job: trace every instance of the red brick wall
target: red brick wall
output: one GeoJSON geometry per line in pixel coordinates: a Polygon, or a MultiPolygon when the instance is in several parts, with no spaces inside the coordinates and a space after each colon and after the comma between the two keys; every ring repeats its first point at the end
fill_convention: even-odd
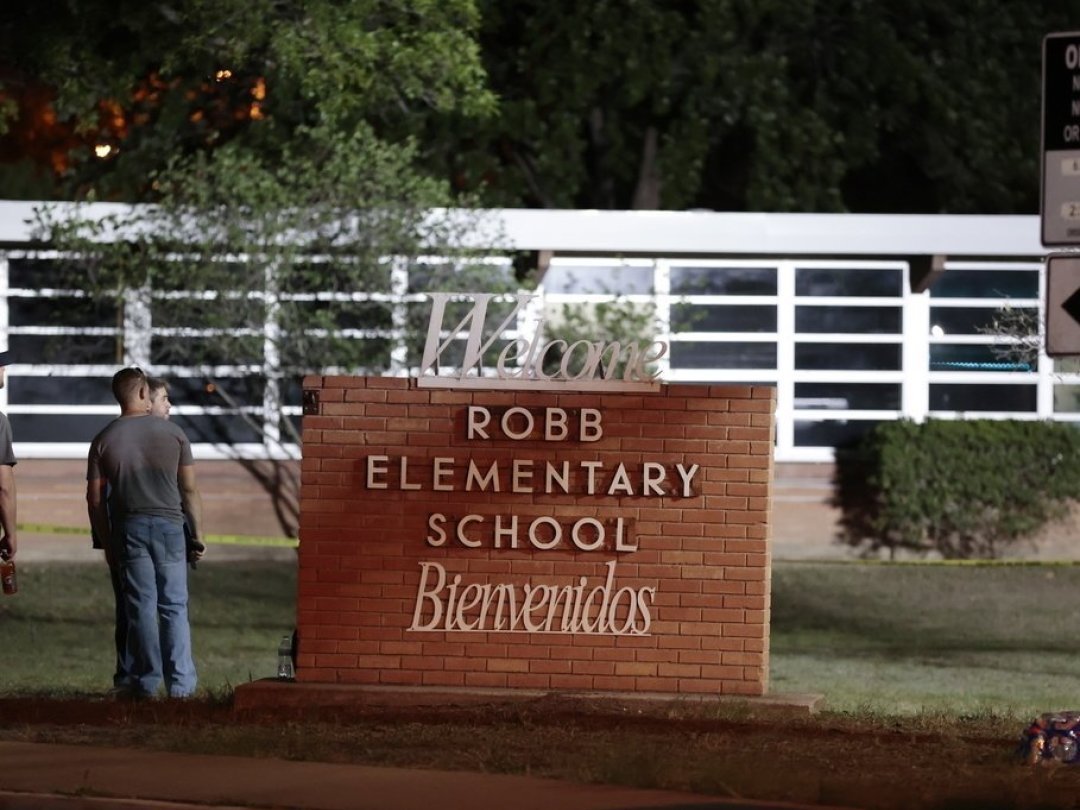
{"type": "MultiPolygon", "coordinates": [[[[318,392],[318,413],[304,416],[298,599],[298,679],[305,682],[762,695],[767,685],[770,569],[768,517],[772,474],[774,388],[755,386],[666,385],[654,393],[566,393],[547,391],[474,391],[420,388],[413,379],[308,377],[304,389],[318,392]],[[445,571],[447,586],[460,574],[458,595],[475,606],[485,584],[512,587],[523,604],[528,584],[535,598],[577,585],[580,597],[614,577],[610,592],[630,588],[612,609],[599,591],[587,611],[604,603],[612,625],[638,634],[540,632],[412,630],[424,563],[428,563],[425,593],[434,593],[438,563],[445,571]],[[629,551],[576,549],[567,536],[556,550],[537,550],[526,540],[528,523],[540,516],[552,516],[566,527],[585,516],[602,522],[609,540],[621,516],[629,551]],[[537,431],[525,441],[503,437],[497,426],[502,413],[519,406],[536,416],[537,431]],[[499,461],[503,492],[464,491],[470,459],[480,471],[499,461]],[[570,439],[545,442],[542,432],[544,409],[558,407],[570,414],[570,439]],[[547,462],[571,461],[571,494],[541,491],[547,462]],[[468,406],[486,406],[493,415],[489,440],[465,438],[468,406]],[[505,529],[512,515],[519,516],[521,549],[495,548],[492,526],[499,515],[505,529]],[[580,442],[575,428],[582,409],[599,410],[602,439],[580,442]],[[532,462],[533,494],[509,492],[509,465],[532,462]],[[663,495],[641,493],[644,467],[664,465],[663,495]],[[471,513],[484,519],[467,527],[464,538],[480,548],[467,548],[454,538],[455,521],[471,513]],[[596,494],[585,494],[586,470],[579,462],[604,462],[595,477],[596,494]],[[685,498],[675,464],[699,466],[685,498]],[[429,525],[430,515],[444,514],[449,535],[443,546],[429,525]],[[436,457],[455,459],[439,481],[451,489],[433,488],[436,457]],[[405,483],[418,489],[400,489],[401,459],[406,463],[405,483]],[[608,495],[620,463],[627,474],[608,495]],[[627,615],[633,592],[638,595],[637,616],[627,615]],[[647,610],[652,625],[642,634],[647,610]]],[[[533,628],[560,629],[560,618],[543,625],[547,607],[533,602],[533,628]]],[[[434,596],[422,600],[417,627],[433,627],[434,596]]],[[[581,541],[587,546],[597,537],[595,525],[582,528],[581,541]]],[[[553,539],[551,526],[539,526],[536,537],[541,544],[553,539]]],[[[526,418],[518,414],[508,423],[514,431],[525,429],[526,418]]],[[[466,627],[477,617],[475,610],[459,614],[466,627]]],[[[483,627],[494,627],[490,611],[483,627]]]]}

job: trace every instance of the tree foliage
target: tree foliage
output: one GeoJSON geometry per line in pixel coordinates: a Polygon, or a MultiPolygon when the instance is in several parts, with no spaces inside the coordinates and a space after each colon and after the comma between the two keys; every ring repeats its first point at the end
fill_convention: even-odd
{"type": "Polygon", "coordinates": [[[548,0],[482,0],[481,43],[493,90],[500,96],[500,116],[457,131],[456,148],[434,147],[461,188],[481,189],[498,204],[564,207],[959,213],[1030,213],[1037,210],[1039,185],[1040,43],[1045,33],[1073,29],[1080,14],[1078,0],[982,0],[961,6],[929,0],[875,3],[864,0],[682,0],[670,3],[548,0]]]}
{"type": "Polygon", "coordinates": [[[1033,213],[1039,205],[1040,42],[1046,33],[1075,29],[1080,0],[976,0],[963,6],[926,0],[875,3],[857,0],[680,0],[674,2],[534,0],[288,0],[183,0],[176,2],[43,0],[0,8],[0,128],[14,113],[46,115],[43,107],[16,107],[34,81],[55,89],[55,126],[35,128],[67,153],[60,195],[151,199],[155,172],[172,160],[238,140],[272,155],[310,126],[347,130],[360,121],[388,143],[411,145],[431,173],[490,204],[533,207],[969,213],[1033,213]],[[104,160],[92,155],[95,144],[116,147],[104,160]]]}
{"type": "Polygon", "coordinates": [[[317,133],[348,133],[357,127],[367,128],[389,146],[412,147],[401,131],[424,116],[454,113],[467,117],[492,110],[474,34],[478,19],[472,0],[359,0],[343,4],[329,0],[184,0],[173,2],[43,0],[38,3],[8,3],[0,14],[0,86],[8,100],[36,81],[55,89],[52,115],[91,137],[76,148],[65,176],[68,197],[153,199],[156,175],[177,161],[233,143],[259,153],[266,162],[287,160],[310,142],[318,149],[317,133]],[[90,148],[94,143],[114,146],[107,159],[98,159],[90,148]]]}
{"type": "MultiPolygon", "coordinates": [[[[83,16],[62,5],[53,21],[38,15],[34,23],[49,32],[41,59],[19,64],[57,87],[56,110],[89,123],[102,98],[117,121],[95,128],[96,139],[118,132],[115,158],[73,162],[70,175],[89,198],[116,197],[153,202],[103,219],[71,214],[68,208],[50,208],[42,214],[40,236],[67,256],[67,285],[91,297],[117,300],[126,319],[143,318],[152,345],[123,348],[124,361],[200,369],[211,378],[222,365],[245,369],[244,380],[265,390],[264,403],[281,395],[278,384],[318,370],[378,373],[408,363],[401,334],[415,318],[403,317],[389,294],[407,294],[395,271],[419,268],[422,254],[440,255],[459,268],[472,259],[460,246],[472,222],[437,217],[449,200],[446,184],[419,169],[416,142],[405,134],[406,123],[431,115],[483,115],[492,108],[472,32],[478,20],[470,0],[391,0],[268,2],[187,0],[179,4],[123,3],[83,16]]],[[[424,272],[425,281],[453,287],[470,275],[424,272]]],[[[486,285],[498,290],[508,279],[489,272],[486,285]]],[[[228,392],[228,381],[218,380],[217,391],[228,392]]]]}
{"type": "Polygon", "coordinates": [[[995,558],[1065,512],[1066,505],[1080,497],[1080,433],[1067,423],[995,420],[931,421],[921,424],[903,420],[881,423],[855,446],[837,452],[835,504],[842,509],[841,540],[868,554],[889,553],[936,554],[946,559],[995,558]]]}

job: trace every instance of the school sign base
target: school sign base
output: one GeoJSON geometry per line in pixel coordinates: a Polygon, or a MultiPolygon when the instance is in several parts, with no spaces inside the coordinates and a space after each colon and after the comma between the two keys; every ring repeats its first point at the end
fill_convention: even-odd
{"type": "Polygon", "coordinates": [[[425,706],[444,707],[490,706],[494,704],[515,705],[534,703],[549,706],[552,700],[587,700],[590,708],[609,706],[614,712],[634,707],[679,705],[722,706],[735,704],[755,712],[776,712],[785,717],[814,715],[822,708],[824,695],[816,693],[772,693],[762,696],[752,696],[593,691],[585,692],[550,691],[515,688],[469,688],[406,686],[368,686],[352,684],[303,683],[267,678],[236,686],[232,709],[241,716],[246,712],[258,713],[267,709],[290,710],[298,713],[345,710],[364,707],[397,708],[425,706]]]}

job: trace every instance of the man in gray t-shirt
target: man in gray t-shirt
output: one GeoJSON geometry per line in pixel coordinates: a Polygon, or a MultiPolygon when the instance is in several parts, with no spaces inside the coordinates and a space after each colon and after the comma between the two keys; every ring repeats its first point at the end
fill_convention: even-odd
{"type": "Polygon", "coordinates": [[[174,424],[150,415],[147,379],[140,369],[126,368],[113,377],[113,392],[121,406],[121,414],[94,438],[88,455],[87,482],[88,511],[95,535],[104,539],[106,551],[120,566],[123,592],[128,621],[127,660],[131,691],[137,696],[153,696],[163,681],[171,697],[186,697],[194,692],[196,682],[187,612],[187,550],[183,526],[186,517],[197,540],[201,519],[201,500],[196,486],[191,446],[182,430],[174,424]]]}

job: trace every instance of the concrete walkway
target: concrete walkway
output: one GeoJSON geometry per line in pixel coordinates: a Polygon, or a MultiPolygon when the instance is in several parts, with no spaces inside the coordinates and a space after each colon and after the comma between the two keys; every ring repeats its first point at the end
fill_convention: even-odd
{"type": "Polygon", "coordinates": [[[681,810],[792,810],[800,805],[718,798],[685,793],[582,784],[530,777],[247,758],[218,755],[194,755],[69,745],[0,742],[0,810],[119,810],[187,808],[195,806],[223,808],[252,807],[295,808],[299,810],[556,810],[631,810],[638,808],[681,810]]]}

